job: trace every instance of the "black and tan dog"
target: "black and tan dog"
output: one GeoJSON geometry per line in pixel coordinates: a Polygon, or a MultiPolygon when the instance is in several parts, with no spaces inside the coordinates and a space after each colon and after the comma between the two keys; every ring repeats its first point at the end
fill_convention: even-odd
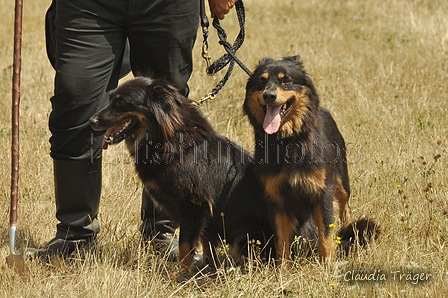
{"type": "MultiPolygon", "coordinates": [[[[127,148],[134,160],[136,170],[146,189],[156,204],[170,215],[171,219],[180,225],[179,248],[179,258],[184,272],[189,270],[192,263],[192,254],[199,243],[203,245],[204,259],[211,260],[214,248],[223,238],[230,246],[232,256],[239,261],[241,254],[247,255],[247,239],[261,240],[262,246],[268,245],[273,233],[270,225],[267,207],[263,198],[265,190],[254,173],[253,156],[234,143],[216,133],[212,127],[192,102],[180,94],[174,87],[162,80],[141,77],[137,77],[122,84],[110,94],[110,104],[90,119],[91,126],[96,130],[106,130],[103,145],[104,150],[111,144],[116,144],[124,140],[127,148]]],[[[307,225],[297,232],[304,237],[313,238],[315,234],[311,225],[307,225]]]]}
{"type": "MultiPolygon", "coordinates": [[[[340,221],[346,225],[338,234],[347,239],[349,233],[355,235],[350,223],[350,208],[348,203],[350,194],[349,180],[344,139],[330,113],[319,105],[319,96],[309,76],[305,71],[300,56],[295,56],[277,60],[268,58],[261,60],[247,82],[244,109],[254,129],[256,145],[255,150],[255,171],[264,185],[268,200],[271,222],[275,232],[277,259],[289,258],[289,248],[296,230],[312,218],[317,226],[318,234],[318,252],[321,260],[325,260],[332,255],[334,241],[334,223],[333,201],[338,203],[340,221]]],[[[365,231],[371,236],[375,233],[376,225],[373,221],[359,220],[358,227],[362,236],[365,231]]]]}

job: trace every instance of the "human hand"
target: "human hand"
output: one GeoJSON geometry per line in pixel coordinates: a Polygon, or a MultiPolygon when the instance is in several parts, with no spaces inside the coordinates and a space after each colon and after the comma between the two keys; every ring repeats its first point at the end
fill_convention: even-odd
{"type": "Polygon", "coordinates": [[[216,17],[220,20],[224,19],[225,15],[229,13],[230,9],[234,7],[235,3],[239,0],[209,0],[209,4],[212,18],[216,17]]]}

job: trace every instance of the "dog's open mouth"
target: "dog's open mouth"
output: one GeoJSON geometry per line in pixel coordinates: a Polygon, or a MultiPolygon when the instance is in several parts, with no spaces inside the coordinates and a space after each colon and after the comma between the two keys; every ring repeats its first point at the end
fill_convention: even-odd
{"type": "Polygon", "coordinates": [[[283,120],[290,110],[294,103],[295,98],[292,98],[282,105],[270,105],[272,104],[263,105],[263,109],[265,113],[265,117],[264,121],[263,126],[264,131],[268,134],[272,134],[276,133],[279,129],[281,125],[283,120]]]}
{"type": "Polygon", "coordinates": [[[126,132],[129,128],[133,126],[133,122],[132,119],[127,119],[112,127],[108,128],[104,136],[103,142],[102,143],[102,147],[103,149],[107,149],[109,145],[113,144],[117,144],[119,143],[126,138],[126,132]]]}

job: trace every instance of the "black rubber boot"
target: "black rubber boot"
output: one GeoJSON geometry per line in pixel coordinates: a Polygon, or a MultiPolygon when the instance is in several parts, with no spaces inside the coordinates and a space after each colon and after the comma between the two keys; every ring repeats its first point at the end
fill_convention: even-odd
{"type": "Polygon", "coordinates": [[[102,157],[92,160],[81,160],[77,161],[65,160],[54,160],[54,176],[56,207],[56,217],[60,222],[57,226],[56,237],[40,248],[35,251],[35,256],[42,258],[48,258],[56,255],[63,256],[67,256],[71,254],[76,250],[92,244],[100,230],[100,227],[97,218],[101,193],[102,173],[102,157]]]}
{"type": "Polygon", "coordinates": [[[143,189],[142,196],[141,218],[142,222],[140,229],[143,239],[146,244],[149,240],[153,244],[156,250],[161,251],[165,251],[169,249],[169,253],[170,259],[177,259],[178,255],[178,240],[174,238],[175,231],[177,227],[171,222],[167,215],[155,208],[154,204],[149,194],[143,189]]]}

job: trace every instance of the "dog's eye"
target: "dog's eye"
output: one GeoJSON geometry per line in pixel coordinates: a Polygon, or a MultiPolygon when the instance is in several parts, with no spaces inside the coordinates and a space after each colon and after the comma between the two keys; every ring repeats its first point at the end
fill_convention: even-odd
{"type": "Polygon", "coordinates": [[[260,77],[257,79],[257,83],[261,85],[261,84],[265,84],[267,80],[265,77],[260,77]]]}
{"type": "Polygon", "coordinates": [[[122,107],[126,106],[126,102],[122,100],[117,101],[115,104],[117,107],[122,107]]]}
{"type": "Polygon", "coordinates": [[[292,82],[292,80],[290,76],[287,75],[285,76],[281,79],[281,83],[283,84],[287,84],[292,82]]]}
{"type": "Polygon", "coordinates": [[[121,109],[124,110],[125,110],[127,105],[126,101],[122,100],[120,100],[116,102],[115,105],[116,107],[121,109]]]}

